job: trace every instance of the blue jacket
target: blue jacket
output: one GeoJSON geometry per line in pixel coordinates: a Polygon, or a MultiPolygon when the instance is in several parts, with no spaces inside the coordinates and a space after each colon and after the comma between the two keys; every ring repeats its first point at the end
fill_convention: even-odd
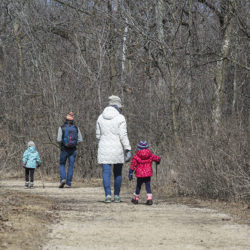
{"type": "Polygon", "coordinates": [[[34,146],[30,146],[32,147],[28,147],[25,151],[23,155],[23,156],[22,160],[24,165],[26,165],[27,168],[34,168],[34,169],[38,166],[36,165],[40,165],[41,163],[40,157],[38,152],[34,146]]]}

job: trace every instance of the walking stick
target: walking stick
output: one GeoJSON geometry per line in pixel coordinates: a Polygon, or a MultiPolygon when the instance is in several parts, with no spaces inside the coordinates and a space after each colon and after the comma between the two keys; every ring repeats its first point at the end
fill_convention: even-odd
{"type": "Polygon", "coordinates": [[[40,170],[40,167],[37,168],[41,179],[43,188],[45,188],[44,182],[42,174],[40,170]]]}
{"type": "Polygon", "coordinates": [[[158,179],[157,175],[158,171],[158,166],[157,162],[155,162],[156,166],[156,181],[158,185],[158,179]]]}
{"type": "Polygon", "coordinates": [[[159,163],[155,162],[156,176],[156,190],[158,194],[158,164],[159,163]]]}

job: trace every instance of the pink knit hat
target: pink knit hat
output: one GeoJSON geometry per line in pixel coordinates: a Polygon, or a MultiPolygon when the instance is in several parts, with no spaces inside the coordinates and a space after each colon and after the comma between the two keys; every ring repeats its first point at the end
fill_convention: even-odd
{"type": "Polygon", "coordinates": [[[69,112],[66,117],[67,120],[73,121],[74,120],[74,116],[73,112],[69,112]]]}

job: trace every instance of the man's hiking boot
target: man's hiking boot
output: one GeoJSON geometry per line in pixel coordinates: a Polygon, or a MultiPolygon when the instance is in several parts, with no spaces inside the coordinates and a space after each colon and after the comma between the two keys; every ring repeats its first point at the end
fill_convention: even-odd
{"type": "Polygon", "coordinates": [[[109,195],[107,195],[104,202],[107,203],[111,203],[111,196],[109,195]]]}
{"type": "Polygon", "coordinates": [[[134,196],[131,201],[133,204],[138,204],[139,200],[139,195],[138,195],[134,193],[134,196]]]}
{"type": "Polygon", "coordinates": [[[25,189],[29,188],[29,182],[25,182],[25,189]]]}
{"type": "Polygon", "coordinates": [[[30,188],[34,188],[34,185],[32,181],[30,184],[30,188]]]}
{"type": "Polygon", "coordinates": [[[121,202],[121,199],[119,195],[115,195],[114,198],[114,202],[117,203],[121,202]]]}
{"type": "Polygon", "coordinates": [[[153,203],[153,201],[151,200],[147,200],[146,205],[152,205],[153,203]]]}
{"type": "Polygon", "coordinates": [[[65,183],[66,185],[66,180],[62,180],[59,186],[59,188],[64,188],[65,183]]]}

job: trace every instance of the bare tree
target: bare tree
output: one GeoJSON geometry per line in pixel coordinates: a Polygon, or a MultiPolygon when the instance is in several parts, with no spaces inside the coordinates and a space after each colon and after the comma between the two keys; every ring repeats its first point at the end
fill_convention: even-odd
{"type": "Polygon", "coordinates": [[[144,139],[149,141],[153,150],[163,157],[160,182],[169,186],[170,171],[174,171],[175,186],[179,192],[211,197],[231,198],[243,196],[247,200],[249,183],[249,97],[250,93],[249,74],[249,40],[250,34],[249,1],[245,0],[236,1],[200,0],[179,1],[147,0],[130,1],[124,0],[83,0],[21,1],[5,0],[0,2],[0,79],[1,83],[0,92],[1,123],[0,136],[0,158],[3,162],[0,171],[20,171],[20,159],[27,140],[31,139],[35,141],[41,154],[44,165],[43,171],[47,174],[57,175],[58,169],[58,150],[55,140],[57,127],[61,125],[67,112],[74,111],[76,115],[76,121],[83,134],[84,142],[79,148],[76,171],[80,177],[90,178],[99,175],[96,159],[95,122],[100,112],[107,104],[107,97],[111,94],[120,94],[125,104],[124,113],[127,118],[129,135],[133,149],[139,140],[144,139]]]}

